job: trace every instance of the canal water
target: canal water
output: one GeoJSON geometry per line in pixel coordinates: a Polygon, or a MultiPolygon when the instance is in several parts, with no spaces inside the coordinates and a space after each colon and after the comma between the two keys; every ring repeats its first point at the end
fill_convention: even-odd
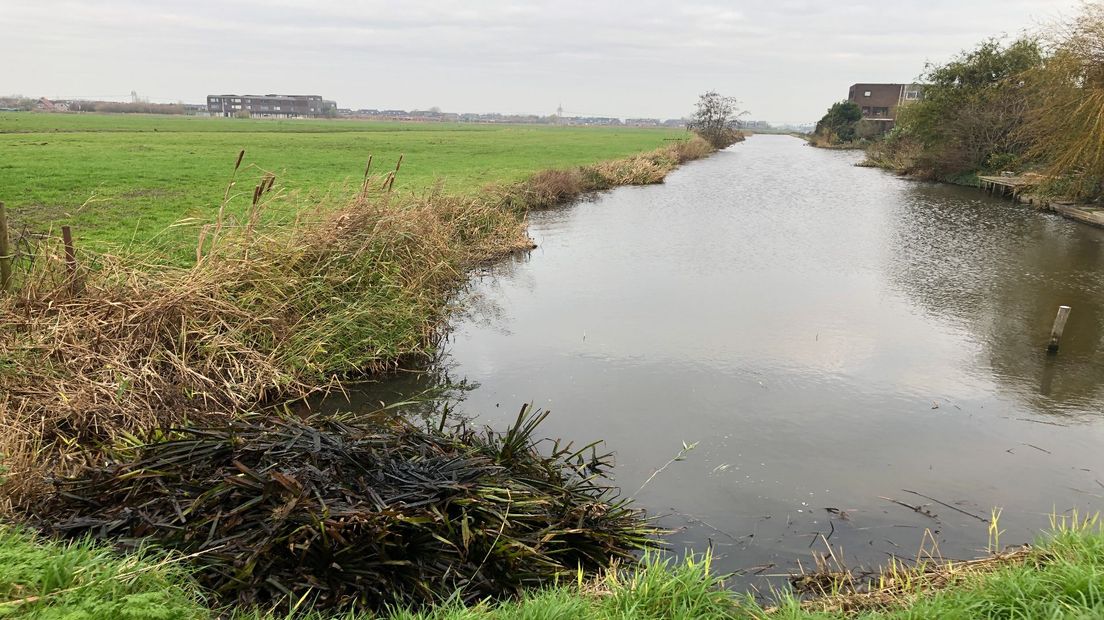
{"type": "MultiPolygon", "coordinates": [[[[575,206],[533,215],[531,233],[539,248],[476,277],[433,379],[468,383],[459,410],[502,429],[525,402],[552,411],[543,434],[586,443],[601,438],[616,455],[615,483],[675,533],[668,538],[675,551],[714,549],[720,571],[739,571],[749,583],[789,571],[829,545],[849,567],[880,565],[891,555],[914,556],[929,530],[945,558],[973,557],[987,549],[991,509],[1000,508],[1001,545],[1028,541],[1056,514],[1104,508],[1104,232],[967,189],[907,181],[881,171],[856,167],[860,153],[816,150],[789,136],[756,136],[708,159],[683,166],[659,186],[621,188],[575,206]],[[1044,354],[1051,323],[1061,303],[1073,308],[1059,355],[1044,354]],[[684,443],[697,446],[639,488],[682,449],[684,443]]],[[[411,392],[425,388],[425,379],[382,386],[386,391],[411,392]]]]}

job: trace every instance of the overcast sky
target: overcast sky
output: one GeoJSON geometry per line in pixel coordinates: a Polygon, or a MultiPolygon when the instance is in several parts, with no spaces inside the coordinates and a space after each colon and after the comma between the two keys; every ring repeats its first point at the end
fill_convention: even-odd
{"type": "Polygon", "coordinates": [[[185,0],[0,0],[0,93],[125,100],[132,90],[153,101],[204,102],[207,93],[318,93],[348,108],[439,108],[456,112],[553,113],[560,103],[568,115],[679,117],[688,113],[699,93],[711,89],[739,98],[753,118],[781,122],[814,121],[855,82],[896,82],[914,80],[927,60],[941,62],[990,35],[1016,34],[1075,11],[1076,0],[906,0],[859,1],[765,0],[718,1],[448,0],[185,0]]]}

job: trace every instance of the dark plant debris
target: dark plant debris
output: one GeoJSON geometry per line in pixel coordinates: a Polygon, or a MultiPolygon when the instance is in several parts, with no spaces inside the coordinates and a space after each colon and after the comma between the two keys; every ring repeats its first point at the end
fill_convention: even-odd
{"type": "Polygon", "coordinates": [[[104,464],[55,482],[56,491],[36,512],[37,525],[48,533],[106,539],[125,549],[146,545],[192,555],[200,583],[215,592],[224,603],[270,606],[287,599],[312,601],[314,608],[379,610],[391,605],[421,607],[457,594],[466,601],[510,595],[583,570],[590,573],[633,558],[633,551],[651,545],[655,530],[602,480],[610,460],[591,444],[579,450],[559,442],[535,442],[534,431],[547,414],[525,407],[506,433],[475,429],[463,423],[422,428],[394,417],[348,420],[332,417],[282,421],[254,414],[213,428],[183,428],[165,432],[166,441],[114,452],[104,464]]]}

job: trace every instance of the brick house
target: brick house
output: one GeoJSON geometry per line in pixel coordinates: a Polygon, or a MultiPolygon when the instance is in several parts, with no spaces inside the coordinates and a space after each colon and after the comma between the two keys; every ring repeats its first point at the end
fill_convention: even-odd
{"type": "Polygon", "coordinates": [[[848,100],[853,102],[861,108],[864,120],[886,123],[886,128],[892,127],[898,108],[909,103],[923,98],[922,87],[918,84],[860,84],[853,84],[849,90],[848,100]]]}

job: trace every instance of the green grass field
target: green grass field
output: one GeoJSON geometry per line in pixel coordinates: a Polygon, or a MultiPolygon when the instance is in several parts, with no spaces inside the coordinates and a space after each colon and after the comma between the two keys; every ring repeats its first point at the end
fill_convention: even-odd
{"type": "MultiPolygon", "coordinates": [[[[683,131],[654,129],[387,123],[358,121],[308,120],[281,121],[134,115],[0,113],[0,196],[18,226],[26,225],[38,230],[69,223],[84,246],[100,248],[134,241],[145,244],[166,234],[166,228],[185,218],[210,219],[218,208],[239,150],[246,150],[238,188],[245,197],[264,170],[276,173],[279,186],[301,205],[342,198],[360,181],[368,155],[374,156],[375,171],[391,169],[400,154],[406,155],[395,190],[420,192],[440,182],[447,193],[472,192],[489,183],[517,181],[541,169],[577,166],[663,147],[666,138],[685,136],[683,131]]],[[[170,233],[178,242],[192,235],[187,228],[170,233]]]]}

